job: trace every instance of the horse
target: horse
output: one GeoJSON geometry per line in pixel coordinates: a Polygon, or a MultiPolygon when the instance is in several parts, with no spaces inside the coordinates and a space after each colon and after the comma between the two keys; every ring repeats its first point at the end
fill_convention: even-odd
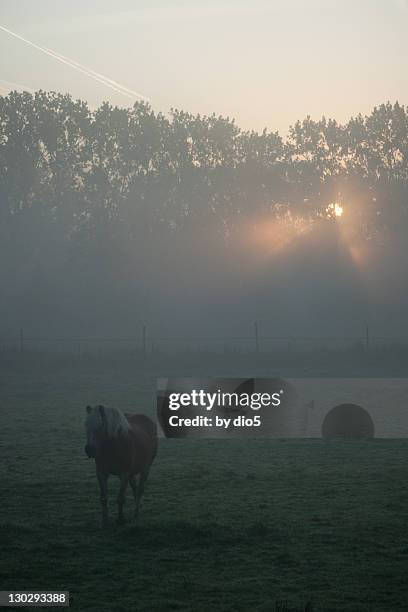
{"type": "Polygon", "coordinates": [[[85,451],[88,458],[95,458],[97,480],[99,484],[102,513],[102,525],[106,526],[108,522],[107,485],[109,475],[120,476],[120,487],[117,499],[118,509],[118,524],[124,524],[123,508],[128,484],[131,486],[136,504],[134,518],[138,517],[141,500],[151,465],[157,453],[158,442],[156,425],[148,416],[138,414],[134,415],[123,414],[120,409],[99,405],[86,407],[86,413],[85,425],[87,440],[85,451]],[[139,483],[135,482],[138,474],[139,478],[139,483]]]}

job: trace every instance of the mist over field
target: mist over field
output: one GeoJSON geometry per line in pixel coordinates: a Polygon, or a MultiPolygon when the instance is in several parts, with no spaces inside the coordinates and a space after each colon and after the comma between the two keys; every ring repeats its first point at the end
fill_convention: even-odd
{"type": "Polygon", "coordinates": [[[202,116],[176,110],[164,115],[141,101],[126,109],[106,103],[93,110],[84,102],[59,93],[12,93],[0,99],[0,280],[2,291],[0,314],[2,336],[16,335],[22,326],[29,335],[135,336],[143,324],[161,335],[239,336],[249,333],[254,320],[261,320],[263,332],[278,336],[359,336],[368,323],[379,336],[401,336],[408,307],[406,234],[408,227],[408,112],[398,102],[379,105],[367,116],[357,115],[344,124],[331,119],[297,121],[284,139],[276,131],[242,131],[233,120],[215,115],[202,116]]]}
{"type": "Polygon", "coordinates": [[[57,3],[51,0],[0,2],[0,491],[0,600],[5,590],[70,592],[70,608],[79,612],[169,612],[399,612],[407,609],[408,399],[408,81],[406,77],[408,0],[217,0],[73,0],[57,3]],[[174,393],[179,407],[169,406],[174,393]],[[276,397],[264,405],[262,396],[276,397]]]}

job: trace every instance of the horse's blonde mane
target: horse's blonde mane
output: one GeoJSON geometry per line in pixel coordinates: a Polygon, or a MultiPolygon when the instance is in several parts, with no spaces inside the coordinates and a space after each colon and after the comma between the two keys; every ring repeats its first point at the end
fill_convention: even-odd
{"type": "Polygon", "coordinates": [[[87,428],[91,431],[100,430],[106,427],[106,435],[110,438],[118,437],[119,435],[128,433],[130,429],[130,426],[128,421],[124,414],[117,408],[109,407],[93,406],[87,416],[86,423],[87,428]]]}

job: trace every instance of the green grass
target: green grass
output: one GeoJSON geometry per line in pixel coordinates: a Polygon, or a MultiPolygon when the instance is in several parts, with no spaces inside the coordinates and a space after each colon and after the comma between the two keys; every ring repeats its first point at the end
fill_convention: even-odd
{"type": "MultiPolygon", "coordinates": [[[[134,397],[146,404],[150,397],[148,378],[129,372],[72,371],[68,368],[65,372],[11,371],[2,374],[1,425],[0,589],[70,590],[72,610],[101,612],[186,610],[191,611],[273,611],[296,610],[331,611],[395,611],[408,609],[408,533],[407,529],[408,487],[407,440],[390,440],[327,442],[319,440],[270,441],[266,440],[161,440],[158,458],[151,472],[139,520],[119,528],[114,522],[117,479],[110,480],[110,505],[112,524],[106,531],[99,528],[100,510],[93,462],[83,456],[83,406],[98,393],[107,401],[128,409],[134,397]]],[[[134,502],[129,494],[125,511],[130,519],[134,502]]]]}

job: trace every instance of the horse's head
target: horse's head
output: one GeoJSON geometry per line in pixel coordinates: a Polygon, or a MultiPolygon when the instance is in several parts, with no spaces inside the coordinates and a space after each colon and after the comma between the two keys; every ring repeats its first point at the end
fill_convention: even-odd
{"type": "Polygon", "coordinates": [[[95,458],[97,454],[97,451],[102,442],[107,438],[107,419],[105,409],[102,405],[92,407],[88,405],[86,409],[87,414],[86,416],[85,425],[87,440],[85,447],[85,452],[88,458],[95,458]]]}
{"type": "Polygon", "coordinates": [[[86,409],[87,413],[85,423],[87,442],[85,448],[85,452],[89,458],[96,458],[99,447],[108,439],[113,439],[128,433],[130,429],[129,423],[124,415],[119,409],[112,407],[106,407],[100,405],[92,407],[88,405],[86,409]]]}

